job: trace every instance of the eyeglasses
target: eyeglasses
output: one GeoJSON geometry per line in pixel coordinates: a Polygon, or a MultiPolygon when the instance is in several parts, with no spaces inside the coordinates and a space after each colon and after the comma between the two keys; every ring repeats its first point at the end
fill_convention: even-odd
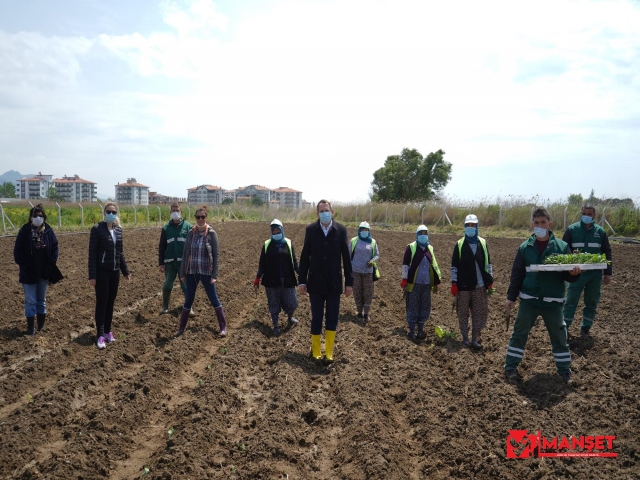
{"type": "Polygon", "coordinates": [[[206,219],[206,215],[196,215],[195,218],[198,219],[206,219]]]}
{"type": "Polygon", "coordinates": [[[111,210],[106,210],[105,213],[108,214],[117,214],[117,211],[111,210]]]}

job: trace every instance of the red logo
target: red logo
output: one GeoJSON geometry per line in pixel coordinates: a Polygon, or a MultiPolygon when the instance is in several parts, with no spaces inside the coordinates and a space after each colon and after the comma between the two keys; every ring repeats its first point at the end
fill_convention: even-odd
{"type": "Polygon", "coordinates": [[[506,440],[506,458],[574,457],[618,457],[617,453],[613,451],[613,442],[616,437],[599,435],[595,436],[567,437],[554,437],[550,439],[543,436],[540,431],[531,435],[527,430],[510,430],[506,440]]]}

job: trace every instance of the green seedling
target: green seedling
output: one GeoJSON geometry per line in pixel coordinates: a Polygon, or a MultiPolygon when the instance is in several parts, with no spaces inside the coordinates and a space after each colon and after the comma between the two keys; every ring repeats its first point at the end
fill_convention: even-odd
{"type": "Polygon", "coordinates": [[[145,466],[143,469],[143,473],[142,476],[144,476],[150,473],[150,471],[149,467],[145,466]]]}
{"type": "Polygon", "coordinates": [[[246,448],[245,444],[241,444],[240,446],[240,450],[243,451],[247,450],[246,449],[246,448]]]}
{"type": "Polygon", "coordinates": [[[236,468],[233,466],[231,466],[231,472],[234,473],[236,472],[236,468]]]}
{"type": "Polygon", "coordinates": [[[211,370],[211,365],[209,365],[211,364],[207,365],[207,370],[211,370]]]}
{"type": "Polygon", "coordinates": [[[170,427],[167,432],[169,438],[172,437],[172,436],[174,432],[174,428],[172,427],[170,427]]]}
{"type": "Polygon", "coordinates": [[[605,254],[574,253],[573,253],[571,254],[554,254],[544,259],[544,264],[586,264],[611,263],[606,258],[605,254]]]}
{"type": "Polygon", "coordinates": [[[120,333],[119,336],[120,339],[124,339],[126,338],[126,334],[122,333],[120,333]]]}
{"type": "Polygon", "coordinates": [[[29,393],[27,393],[27,396],[28,402],[33,402],[33,396],[29,393]]]}
{"type": "Polygon", "coordinates": [[[201,379],[199,379],[198,382],[198,386],[202,386],[204,383],[205,382],[201,379]]]}
{"type": "Polygon", "coordinates": [[[221,352],[222,354],[226,354],[227,352],[227,348],[225,347],[221,347],[221,352]]]}
{"type": "Polygon", "coordinates": [[[444,340],[448,339],[449,338],[455,338],[457,334],[453,332],[448,331],[445,327],[437,326],[436,325],[435,332],[436,334],[439,339],[444,340]]]}

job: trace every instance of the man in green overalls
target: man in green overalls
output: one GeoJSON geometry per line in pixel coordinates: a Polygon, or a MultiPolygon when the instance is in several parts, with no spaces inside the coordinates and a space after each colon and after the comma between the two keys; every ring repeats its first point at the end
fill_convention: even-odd
{"type": "MultiPolygon", "coordinates": [[[[160,314],[166,314],[169,310],[170,299],[175,280],[179,273],[186,237],[192,227],[190,223],[182,218],[181,207],[177,202],[171,205],[170,221],[162,227],[159,248],[159,270],[165,274],[165,281],[162,288],[162,309],[160,314]]],[[[186,291],[186,284],[180,281],[180,285],[184,294],[186,291]]]]}

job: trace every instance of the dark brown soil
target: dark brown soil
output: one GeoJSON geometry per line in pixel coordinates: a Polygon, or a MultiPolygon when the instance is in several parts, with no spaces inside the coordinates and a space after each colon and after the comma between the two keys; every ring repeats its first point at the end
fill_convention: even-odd
{"type": "MultiPolygon", "coordinates": [[[[412,343],[406,339],[400,280],[402,254],[413,233],[374,231],[382,253],[371,324],[365,327],[355,318],[353,299],[343,300],[334,365],[324,367],[308,360],[310,307],[305,296],[296,315],[301,324],[274,339],[263,292],[256,298],[252,288],[261,243],[266,234],[264,224],[226,223],[216,225],[222,250],[218,293],[229,318],[230,336],[218,338],[215,317],[201,289],[196,296],[196,315],[183,337],[173,340],[182,295],[175,291],[172,314],[160,316],[162,276],[156,266],[159,230],[125,231],[125,249],[133,276],[131,282],[122,280],[113,324],[117,342],[101,352],[94,347],[94,294],[86,279],[87,234],[60,236],[60,267],[67,278],[47,292],[49,318],[46,331],[32,337],[24,336],[23,293],[12,257],[14,238],[0,238],[2,276],[0,287],[0,478],[244,478],[393,479],[450,478],[639,478],[640,418],[638,368],[640,340],[638,279],[640,257],[636,246],[614,246],[614,282],[605,288],[591,339],[571,338],[575,384],[566,387],[555,373],[548,336],[542,324],[532,331],[521,370],[525,381],[517,387],[503,382],[503,364],[508,338],[502,314],[510,267],[520,239],[489,238],[498,291],[490,300],[490,320],[483,334],[484,351],[477,354],[462,347],[458,338],[440,344],[433,330],[436,324],[456,333],[458,324],[451,310],[448,266],[456,237],[435,234],[431,238],[444,273],[443,288],[435,297],[426,342],[412,343]],[[505,440],[510,429],[541,430],[545,436],[615,435],[614,449],[619,458],[506,459],[505,440]]],[[[299,252],[305,231],[302,225],[287,225],[287,232],[299,252]]],[[[578,335],[579,321],[575,322],[571,334],[578,335]]]]}

